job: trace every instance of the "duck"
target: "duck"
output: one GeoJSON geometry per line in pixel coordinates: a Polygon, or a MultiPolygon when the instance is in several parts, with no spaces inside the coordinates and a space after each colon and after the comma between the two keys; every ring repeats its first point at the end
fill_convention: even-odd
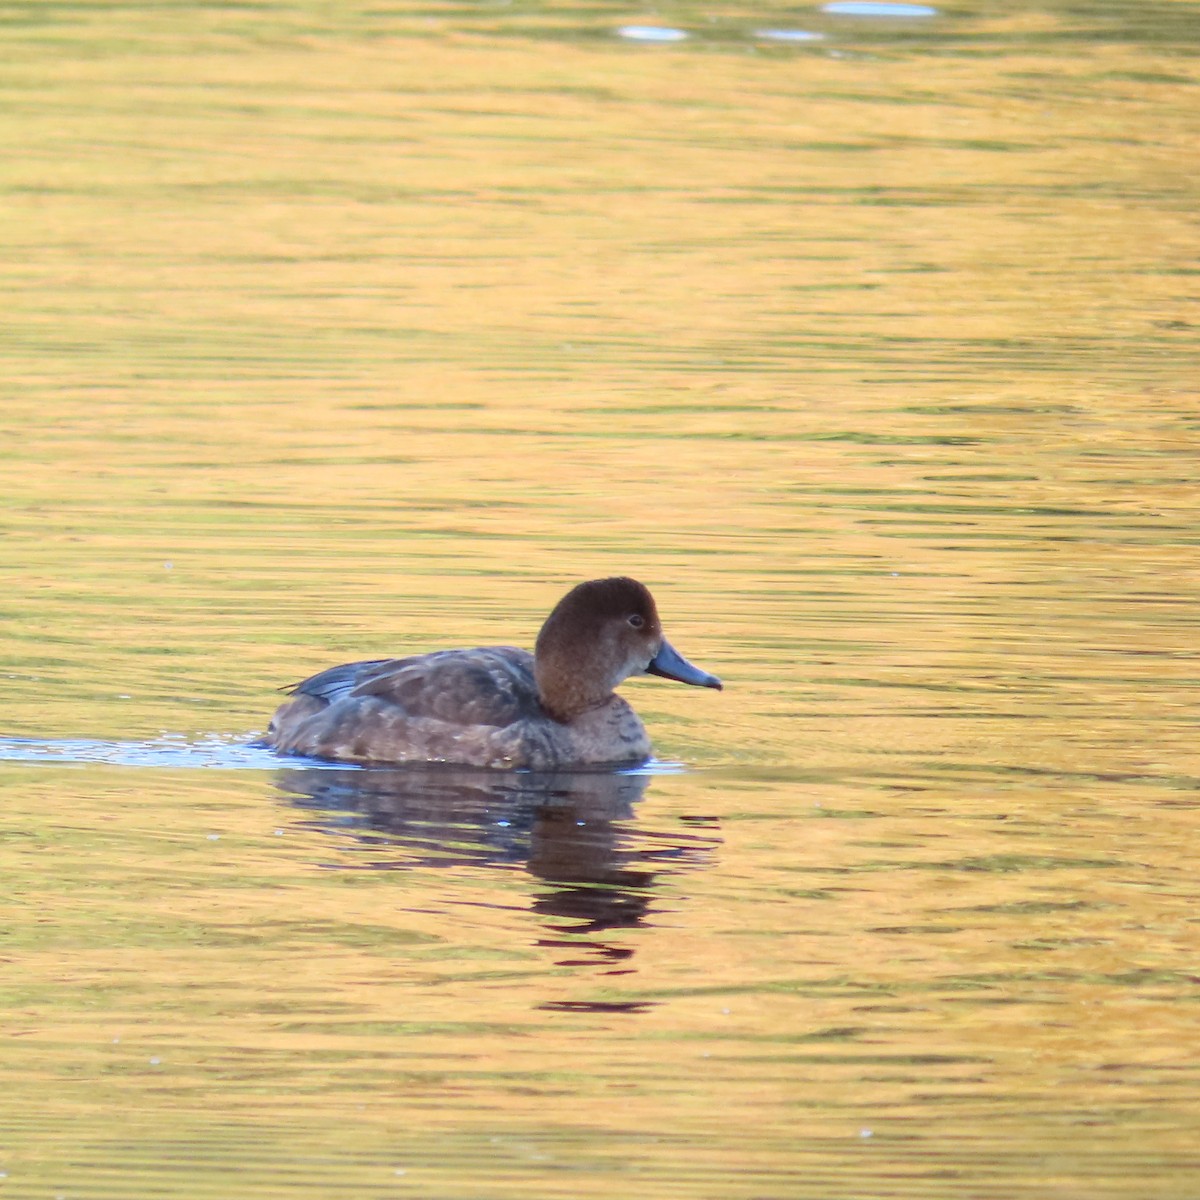
{"type": "Polygon", "coordinates": [[[637,765],[651,757],[650,737],[633,708],[613,690],[631,676],[648,674],[694,686],[722,690],[722,680],[690,663],[666,641],[653,597],[645,584],[624,576],[581,582],[562,597],[541,626],[532,652],[509,645],[443,650],[400,658],[367,660],[334,666],[285,689],[291,696],[274,713],[263,742],[278,753],[368,766],[441,763],[494,769],[535,771],[637,765]]]}

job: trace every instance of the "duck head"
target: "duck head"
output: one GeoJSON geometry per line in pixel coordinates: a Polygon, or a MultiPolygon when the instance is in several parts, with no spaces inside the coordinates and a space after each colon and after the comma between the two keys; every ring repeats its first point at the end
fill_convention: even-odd
{"type": "Polygon", "coordinates": [[[645,585],[625,576],[580,583],[555,606],[539,633],[535,647],[535,673],[542,707],[553,717],[564,722],[609,700],[615,687],[632,675],[649,673],[692,685],[721,689],[721,680],[689,663],[665,640],[653,598],[645,585]]]}

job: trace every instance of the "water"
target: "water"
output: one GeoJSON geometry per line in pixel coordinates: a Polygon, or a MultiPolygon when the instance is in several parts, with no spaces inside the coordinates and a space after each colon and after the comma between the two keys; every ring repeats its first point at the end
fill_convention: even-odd
{"type": "Polygon", "coordinates": [[[912,19],[785,9],[262,6],[25,7],[5,26],[3,414],[0,867],[4,875],[0,1170],[12,1196],[813,1197],[1185,1197],[1197,1192],[1200,1080],[1191,1050],[1196,996],[1195,501],[1197,4],[962,7],[912,19]],[[338,661],[463,644],[524,643],[571,582],[616,571],[651,584],[673,644],[727,681],[720,695],[643,679],[627,685],[660,756],[646,771],[574,777],[344,770],[276,759],[253,745],[286,684],[338,661]],[[633,44],[627,26],[686,31],[672,44],[633,44]]]}

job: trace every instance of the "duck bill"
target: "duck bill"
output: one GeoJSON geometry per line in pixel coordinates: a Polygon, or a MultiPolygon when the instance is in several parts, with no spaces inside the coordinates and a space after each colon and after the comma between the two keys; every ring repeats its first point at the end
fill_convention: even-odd
{"type": "Polygon", "coordinates": [[[646,669],[646,673],[659,676],[691,685],[712,688],[720,690],[724,687],[720,679],[700,669],[689,662],[664,640],[659,651],[651,661],[646,669]]]}

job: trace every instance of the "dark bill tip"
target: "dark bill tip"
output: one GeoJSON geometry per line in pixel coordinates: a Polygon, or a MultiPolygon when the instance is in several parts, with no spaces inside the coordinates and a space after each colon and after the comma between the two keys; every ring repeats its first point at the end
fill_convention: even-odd
{"type": "Polygon", "coordinates": [[[664,640],[659,651],[646,668],[646,673],[692,685],[722,690],[723,684],[719,678],[700,669],[683,658],[669,643],[664,640]]]}

